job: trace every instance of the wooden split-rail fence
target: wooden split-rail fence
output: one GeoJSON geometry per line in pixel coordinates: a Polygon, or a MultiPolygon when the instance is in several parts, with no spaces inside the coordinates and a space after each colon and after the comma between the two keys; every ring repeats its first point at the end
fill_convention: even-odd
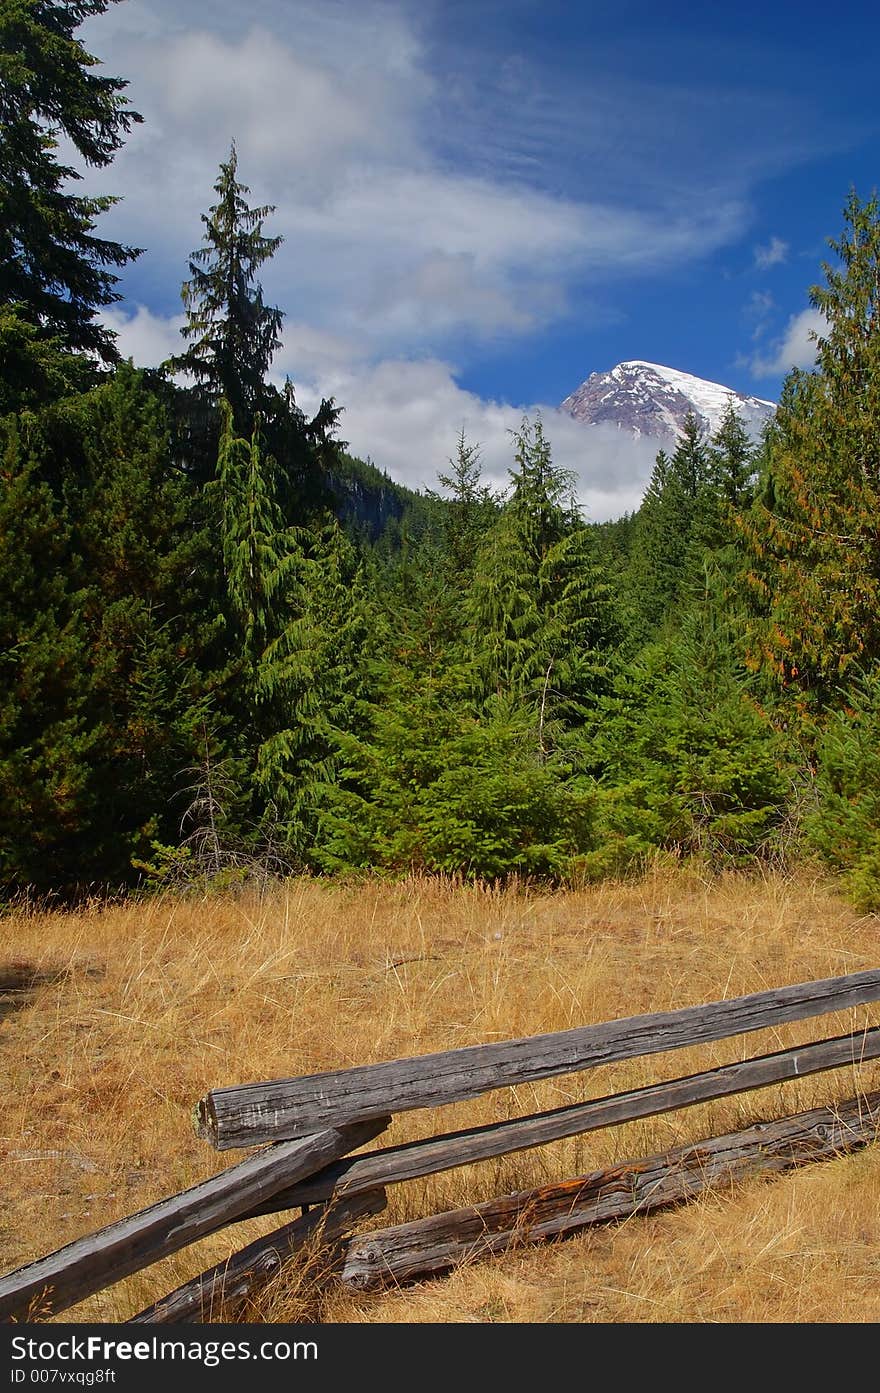
{"type": "Polygon", "coordinates": [[[466,1100],[497,1089],[723,1039],[880,1001],[880,969],[541,1035],[306,1076],[215,1089],[196,1105],[196,1130],[219,1150],[257,1146],[246,1158],[209,1179],[0,1277],[0,1321],[42,1321],[145,1267],[239,1220],[301,1208],[301,1214],[132,1317],[134,1323],[201,1321],[228,1314],[295,1253],[320,1252],[336,1279],[361,1290],[442,1273],[467,1258],[573,1233],[589,1225],[679,1203],[713,1186],[842,1154],[875,1142],[880,1128],[880,1092],[859,1091],[845,1100],[564,1181],[385,1229],[355,1230],[359,1220],[385,1208],[385,1187],[596,1130],[833,1069],[849,1069],[880,1057],[880,1029],[865,1019],[849,1033],[723,1065],[700,1073],[531,1115],[372,1150],[358,1151],[383,1133],[396,1113],[466,1100]]]}

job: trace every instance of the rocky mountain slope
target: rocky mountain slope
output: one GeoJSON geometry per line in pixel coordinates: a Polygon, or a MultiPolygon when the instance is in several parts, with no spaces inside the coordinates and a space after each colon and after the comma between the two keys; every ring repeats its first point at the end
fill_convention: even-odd
{"type": "Polygon", "coordinates": [[[764,424],[775,412],[775,404],[661,365],[634,360],[619,364],[607,372],[595,372],[561,403],[560,408],[585,425],[610,424],[635,436],[656,439],[658,447],[675,443],[688,413],[693,412],[708,433],[714,432],[728,401],[732,401],[751,435],[756,438],[764,424]]]}

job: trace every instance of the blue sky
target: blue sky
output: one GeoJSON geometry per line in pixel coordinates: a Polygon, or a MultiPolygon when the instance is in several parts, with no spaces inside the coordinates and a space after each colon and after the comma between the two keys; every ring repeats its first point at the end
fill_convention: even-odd
{"type": "Polygon", "coordinates": [[[877,95],[880,21],[874,5],[755,4],[537,3],[533,0],[251,0],[124,0],[80,32],[107,70],[129,80],[129,97],[145,118],[107,172],[87,174],[86,189],[123,195],[101,231],[147,248],[121,281],[125,299],[109,316],[124,352],[146,366],[180,347],[180,287],[231,138],[254,201],[276,205],[265,229],[286,239],[263,275],[265,296],[285,310],[285,341],[274,368],[291,376],[305,410],[330,393],[345,409],[341,428],[352,449],[412,485],[434,484],[462,429],[481,445],[487,477],[502,482],[511,453],[509,431],[525,413],[541,409],[557,461],[577,470],[588,515],[598,520],[637,506],[653,458],[649,450],[630,452],[553,414],[555,406],[588,375],[626,359],[647,358],[773,400],[789,367],[811,363],[809,286],[818,280],[851,185],[865,198],[880,182],[880,102],[877,95]]]}

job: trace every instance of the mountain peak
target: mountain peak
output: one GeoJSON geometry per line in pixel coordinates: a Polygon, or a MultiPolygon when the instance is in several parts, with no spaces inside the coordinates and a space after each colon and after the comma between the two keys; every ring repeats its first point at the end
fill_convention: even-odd
{"type": "Polygon", "coordinates": [[[680,435],[686,416],[693,413],[707,434],[714,433],[727,406],[731,402],[751,435],[757,437],[765,423],[775,412],[775,403],[741,393],[729,387],[662,365],[639,360],[629,360],[618,364],[608,372],[592,373],[559,407],[584,425],[611,424],[637,438],[644,436],[658,439],[658,443],[674,444],[680,435]]]}

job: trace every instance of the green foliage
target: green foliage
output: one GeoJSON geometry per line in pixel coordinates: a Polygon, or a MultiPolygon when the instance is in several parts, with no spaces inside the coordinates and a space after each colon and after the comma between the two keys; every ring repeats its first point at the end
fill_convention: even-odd
{"type": "Polygon", "coordinates": [[[388,692],[384,703],[373,708],[371,728],[366,738],[341,742],[346,758],[339,782],[327,792],[321,813],[320,864],[331,870],[371,867],[395,873],[420,870],[494,880],[516,875],[565,878],[574,857],[589,844],[592,802],[560,760],[543,760],[535,748],[533,724],[503,700],[491,701],[479,716],[467,710],[455,693],[453,674],[420,683],[401,703],[388,692]]]}
{"type": "Polygon", "coordinates": [[[696,418],[690,414],[686,419],[682,435],[671,458],[660,450],[636,522],[633,543],[633,564],[630,582],[638,597],[638,608],[644,632],[648,635],[677,610],[691,583],[695,565],[710,534],[709,516],[714,516],[714,498],[711,486],[710,454],[696,418]]]}
{"type": "Polygon", "coordinates": [[[606,684],[609,674],[609,654],[619,634],[609,587],[603,582],[592,556],[591,538],[572,501],[573,477],[554,466],[540,420],[533,425],[526,420],[515,436],[516,452],[511,495],[480,548],[465,608],[475,659],[476,695],[484,699],[492,695],[519,700],[535,724],[537,749],[546,749],[545,737],[554,718],[577,720],[606,684]]]}
{"type": "Polygon", "coordinates": [[[258,694],[266,735],[257,754],[256,779],[276,836],[282,840],[288,855],[302,865],[310,859],[317,826],[317,809],[326,787],[334,782],[339,763],[339,742],[344,733],[357,731],[363,687],[362,671],[369,628],[369,603],[353,549],[335,521],[310,535],[300,534],[294,585],[288,588],[285,627],[266,648],[258,675],[258,694]]]}
{"type": "Polygon", "coordinates": [[[98,217],[116,201],[112,196],[86,197],[69,192],[67,186],[82,175],[57,157],[63,141],[69,144],[89,167],[108,167],[131,126],[142,118],[128,107],[124,81],[95,73],[98,62],[73,34],[85,19],[105,13],[111,0],[6,0],[0,8],[0,308],[14,308],[31,328],[67,349],[85,350],[113,362],[117,356],[113,335],[97,320],[97,311],[121,298],[114,288],[119,278],[108,268],[124,266],[140,252],[94,235],[98,217]]]}
{"type": "Polygon", "coordinates": [[[223,398],[228,404],[237,430],[247,435],[253,431],[256,415],[263,409],[266,395],[265,380],[272,358],[280,344],[281,310],[263,303],[262,290],[256,278],[259,267],[274,255],[283,238],[263,236],[262,223],[273,209],[270,205],[252,208],[247,204],[248,187],[237,180],[237,154],[233,142],[228,160],[221,163],[215,190],[219,199],[202,218],[205,228],[205,244],[193,253],[189,265],[191,279],[184,283],[181,294],[188,315],[182,332],[191,342],[186,352],[173,360],[174,366],[196,378],[203,396],[215,406],[223,398]]]}
{"type": "Polygon", "coordinates": [[[224,400],[221,404],[222,430],[216,479],[206,491],[218,516],[227,602],[236,644],[252,696],[257,690],[259,661],[267,645],[277,635],[285,584],[295,562],[295,553],[277,499],[277,463],[262,451],[258,421],[249,441],[236,435],[231,408],[224,400]]]}
{"type": "Polygon", "coordinates": [[[95,798],[90,772],[97,736],[87,720],[87,646],[81,599],[73,569],[70,527],[66,513],[43,482],[13,420],[0,423],[0,671],[0,882],[6,889],[33,883],[42,889],[67,880],[75,871],[75,857],[65,852],[70,840],[78,844],[80,830],[94,812],[95,798]]]}
{"type": "Polygon", "coordinates": [[[210,701],[206,660],[215,630],[198,576],[209,549],[188,484],[169,464],[162,412],[137,372],[123,364],[114,377],[96,389],[38,413],[0,423],[4,460],[0,508],[3,514],[0,586],[7,687],[0,736],[4,805],[10,815],[3,873],[10,882],[67,887],[103,876],[117,884],[126,880],[131,854],[159,833],[167,836],[176,821],[171,807],[181,767],[191,762],[210,701]]]}
{"type": "Polygon", "coordinates": [[[749,435],[731,399],[728,403],[710,443],[708,470],[709,483],[729,512],[749,507],[752,497],[756,465],[754,448],[749,435]]]}
{"type": "Polygon", "coordinates": [[[481,483],[479,449],[461,434],[439,491],[416,495],[342,452],[332,401],[311,420],[265,380],[278,341],[282,312],[264,305],[256,274],[280,243],[261,231],[270,207],[249,208],[232,147],[185,290],[192,391],[122,363],[105,372],[113,347],[91,321],[114,297],[110,271],[133,253],[88,239],[104,200],[64,200],[53,152],[62,134],[106,165],[131,120],[117,79],[96,79],[71,30],[111,1],[14,0],[0,15],[0,34],[21,36],[21,50],[2,53],[0,173],[22,153],[7,199],[7,267],[0,293],[0,894],[132,883],[143,892],[220,889],[297,870],[443,873],[492,882],[514,876],[571,882],[628,871],[657,856],[739,866],[782,855],[806,787],[814,801],[802,834],[864,908],[880,907],[880,555],[878,543],[880,212],[851,198],[827,289],[812,292],[828,323],[817,372],[788,379],[779,419],[756,452],[731,404],[710,442],[691,417],[671,458],[661,452],[639,514],[596,528],[580,518],[573,475],[555,466],[540,417],[514,431],[509,491],[500,499],[481,483]],[[788,697],[811,709],[815,780],[788,697]],[[58,92],[49,100],[48,60],[58,61],[58,92]]]}
{"type": "Polygon", "coordinates": [[[27,321],[20,306],[0,305],[0,416],[23,410],[34,410],[65,397],[85,390],[95,382],[96,374],[93,363],[83,356],[67,351],[59,338],[47,338],[46,333],[27,321]]]}
{"type": "Polygon", "coordinates": [[[312,509],[320,512],[331,503],[332,493],[326,476],[336,463],[341,444],[333,438],[340,412],[331,400],[324,400],[310,421],[297,405],[291,381],[280,391],[266,380],[269,368],[279,345],[283,311],[265,304],[257,272],[274,254],[284,239],[264,236],[262,224],[274,206],[251,207],[247,201],[248,187],[237,179],[238,161],[234,142],[228,160],[222,163],[215,189],[219,199],[202,218],[206,230],[204,245],[193,253],[189,263],[190,279],[182,284],[182,298],[187,312],[182,334],[191,341],[185,352],[171,358],[165,367],[195,378],[195,386],[179,393],[179,434],[189,472],[205,483],[214,477],[219,441],[230,432],[218,409],[225,402],[235,435],[248,439],[257,431],[277,464],[275,497],[287,523],[299,520],[312,509]]]}
{"type": "MultiPolygon", "coordinates": [[[[481,481],[480,446],[468,444],[463,427],[457,442],[456,455],[449,460],[450,472],[438,474],[439,482],[445,491],[446,505],[441,514],[443,536],[451,577],[464,584],[471,576],[476,553],[484,535],[496,518],[500,499],[481,481]]],[[[429,490],[428,498],[438,500],[441,496],[429,490]]]]}
{"type": "Polygon", "coordinates": [[[828,326],[816,340],[818,366],[814,372],[793,371],[786,380],[775,423],[767,438],[764,467],[756,502],[742,520],[742,536],[749,555],[749,582],[753,598],[751,662],[773,676],[791,706],[812,718],[836,699],[850,672],[870,667],[880,659],[880,535],[877,528],[880,490],[880,210],[876,196],[863,205],[853,192],[844,211],[845,227],[841,240],[829,242],[840,262],[837,267],[825,264],[826,286],[812,288],[811,299],[828,326]]]}
{"type": "Polygon", "coordinates": [[[858,908],[868,912],[880,909],[880,674],[876,670],[869,676],[861,676],[849,692],[846,707],[832,714],[819,744],[815,784],[817,807],[805,821],[806,842],[818,853],[827,865],[842,875],[845,886],[858,908]]]}
{"type": "Polygon", "coordinates": [[[599,781],[596,820],[597,852],[583,862],[588,874],[617,870],[658,848],[686,856],[699,855],[714,863],[741,864],[753,857],[775,855],[790,793],[792,776],[783,742],[751,697],[735,666],[727,637],[705,610],[694,615],[680,635],[651,645],[618,676],[613,694],[601,702],[596,724],[585,744],[585,757],[599,781]]]}

